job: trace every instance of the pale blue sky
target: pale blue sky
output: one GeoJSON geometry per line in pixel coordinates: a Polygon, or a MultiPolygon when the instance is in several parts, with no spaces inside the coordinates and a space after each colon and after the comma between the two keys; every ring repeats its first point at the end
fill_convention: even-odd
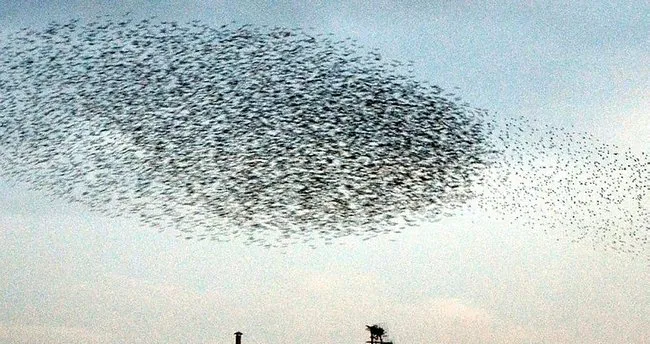
{"type": "MultiPolygon", "coordinates": [[[[280,251],[245,246],[239,243],[188,242],[123,219],[107,219],[80,206],[50,201],[41,194],[1,182],[0,195],[0,343],[82,342],[99,343],[142,342],[168,342],[231,343],[234,331],[244,331],[244,343],[275,344],[293,342],[362,343],[366,338],[363,325],[383,321],[399,343],[650,343],[650,268],[647,260],[592,249],[590,243],[576,243],[493,220],[480,213],[460,215],[405,232],[364,242],[350,238],[314,249],[299,245],[280,251]]],[[[199,19],[215,25],[230,22],[310,27],[315,31],[356,38],[368,48],[378,48],[384,57],[414,61],[416,76],[446,88],[460,87],[460,94],[470,103],[505,116],[523,116],[592,133],[607,142],[646,152],[650,149],[650,42],[650,4],[646,1],[427,1],[291,2],[269,1],[0,1],[0,30],[5,33],[24,26],[40,26],[50,21],[134,11],[136,16],[155,15],[180,21],[199,19]]]]}

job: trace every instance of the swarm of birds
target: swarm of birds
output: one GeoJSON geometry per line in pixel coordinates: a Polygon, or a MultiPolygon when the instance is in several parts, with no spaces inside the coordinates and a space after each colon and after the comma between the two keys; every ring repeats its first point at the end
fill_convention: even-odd
{"type": "Polygon", "coordinates": [[[645,153],[635,153],[630,149],[604,143],[592,134],[551,126],[547,124],[520,118],[516,120],[502,121],[495,126],[494,135],[501,156],[486,173],[475,200],[480,207],[511,223],[515,223],[522,227],[535,229],[556,236],[556,240],[568,239],[575,242],[588,240],[597,249],[611,250],[620,254],[650,257],[648,249],[650,245],[650,160],[645,153]]]}
{"type": "Polygon", "coordinates": [[[151,226],[176,229],[186,238],[225,240],[241,234],[251,243],[345,236],[351,234],[370,236],[404,227],[416,219],[436,218],[446,209],[456,207],[472,197],[471,185],[479,181],[492,156],[484,112],[454,101],[439,88],[415,81],[412,76],[399,72],[398,61],[386,67],[377,51],[361,53],[353,41],[336,41],[329,35],[312,35],[299,29],[220,26],[216,29],[198,22],[185,23],[107,19],[89,23],[51,23],[45,30],[23,30],[8,37],[0,46],[0,140],[2,173],[63,198],[88,205],[110,215],[131,214],[151,226]]]}
{"type": "Polygon", "coordinates": [[[300,29],[224,25],[216,28],[197,21],[182,24],[152,19],[104,18],[95,22],[52,23],[42,30],[23,29],[0,40],[0,174],[73,202],[79,202],[107,215],[135,217],[150,227],[175,230],[185,239],[229,240],[241,236],[245,242],[268,246],[322,238],[326,240],[349,235],[369,237],[433,220],[473,203],[533,228],[559,228],[574,241],[588,238],[620,252],[639,254],[647,247],[650,218],[648,158],[599,143],[591,136],[514,119],[508,119],[471,107],[453,94],[414,78],[399,61],[385,61],[376,50],[365,50],[353,40],[336,40],[333,35],[314,34],[300,29]]]}

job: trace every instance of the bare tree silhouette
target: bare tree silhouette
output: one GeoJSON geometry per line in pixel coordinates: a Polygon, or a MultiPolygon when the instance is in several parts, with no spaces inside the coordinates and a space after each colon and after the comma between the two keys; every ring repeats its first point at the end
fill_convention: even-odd
{"type": "Polygon", "coordinates": [[[376,344],[374,343],[385,344],[392,344],[392,342],[384,342],[384,337],[386,334],[386,330],[380,326],[376,324],[374,325],[366,325],[366,329],[370,332],[370,339],[371,340],[366,343],[376,344]]]}

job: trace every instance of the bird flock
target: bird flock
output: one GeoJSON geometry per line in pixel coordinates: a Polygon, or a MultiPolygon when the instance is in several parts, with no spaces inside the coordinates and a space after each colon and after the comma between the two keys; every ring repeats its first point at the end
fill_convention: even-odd
{"type": "Polygon", "coordinates": [[[537,128],[523,120],[506,120],[462,102],[455,94],[416,79],[400,61],[387,61],[375,50],[366,50],[351,39],[337,40],[334,35],[314,34],[298,28],[223,25],[215,28],[198,21],[183,23],[123,17],[83,22],[52,23],[40,30],[26,28],[0,39],[0,174],[66,200],[81,203],[110,216],[130,216],[153,228],[176,230],[185,239],[230,240],[238,236],[248,243],[270,246],[355,235],[367,238],[433,220],[472,204],[509,215],[533,227],[561,227],[575,239],[594,237],[621,251],[639,253],[648,245],[648,158],[627,152],[617,154],[591,137],[569,138],[574,133],[551,127],[537,128]]]}
{"type": "Polygon", "coordinates": [[[248,242],[264,243],[316,236],[327,238],[355,234],[371,235],[394,229],[418,217],[435,217],[443,208],[459,204],[471,197],[471,186],[489,163],[490,149],[480,111],[451,101],[437,87],[421,84],[384,66],[378,52],[358,54],[353,43],[284,28],[228,27],[212,28],[199,22],[185,23],[123,20],[53,24],[40,31],[26,29],[11,36],[2,44],[0,88],[0,124],[4,174],[59,196],[111,215],[131,214],[153,227],[178,229],[185,238],[220,239],[243,235],[248,242]]]}
{"type": "Polygon", "coordinates": [[[556,240],[568,239],[575,242],[588,240],[596,248],[614,251],[620,254],[646,257],[650,259],[650,159],[644,152],[636,153],[630,149],[604,143],[593,135],[521,118],[515,121],[503,121],[495,126],[494,135],[501,156],[486,173],[475,200],[479,207],[500,218],[526,228],[532,228],[556,236],[556,240]]]}

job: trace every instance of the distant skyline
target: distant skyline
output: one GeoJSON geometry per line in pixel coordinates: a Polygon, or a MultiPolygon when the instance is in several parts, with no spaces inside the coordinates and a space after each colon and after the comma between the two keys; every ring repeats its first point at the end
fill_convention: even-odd
{"type": "MultiPolygon", "coordinates": [[[[294,342],[363,343],[368,337],[365,325],[382,323],[395,343],[650,343],[650,268],[648,260],[595,249],[586,242],[573,243],[556,233],[545,234],[502,222],[476,210],[396,235],[381,236],[367,241],[347,238],[313,248],[300,244],[281,250],[246,246],[237,241],[225,243],[185,241],[125,219],[108,219],[83,206],[50,200],[41,193],[0,180],[0,343],[118,343],[123,342],[232,343],[234,331],[243,331],[242,344],[268,344],[294,342]]],[[[369,49],[375,48],[387,59],[413,60],[416,77],[450,90],[457,86],[464,101],[505,117],[519,116],[594,134],[605,142],[632,149],[637,154],[650,151],[650,42],[650,4],[646,1],[524,1],[483,2],[479,1],[376,1],[183,1],[0,1],[0,32],[5,34],[26,26],[43,26],[48,22],[132,12],[133,17],[155,16],[181,21],[198,19],[215,26],[235,20],[239,24],[303,27],[344,38],[350,36],[369,49]]]]}

